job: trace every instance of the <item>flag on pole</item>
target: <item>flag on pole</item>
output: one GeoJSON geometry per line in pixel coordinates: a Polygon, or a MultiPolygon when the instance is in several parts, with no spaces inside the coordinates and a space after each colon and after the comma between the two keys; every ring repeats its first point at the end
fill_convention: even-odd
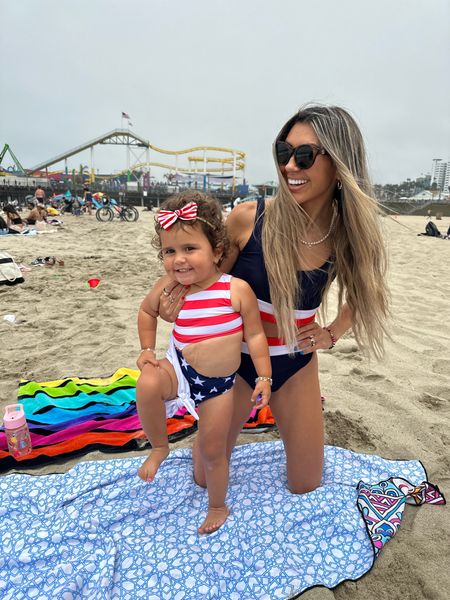
{"type": "Polygon", "coordinates": [[[129,119],[130,119],[130,117],[127,113],[122,111],[122,118],[129,119]]]}

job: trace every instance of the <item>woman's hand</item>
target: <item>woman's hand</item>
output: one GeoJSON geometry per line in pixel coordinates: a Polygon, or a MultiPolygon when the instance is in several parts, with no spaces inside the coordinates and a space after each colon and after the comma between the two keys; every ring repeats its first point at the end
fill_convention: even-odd
{"type": "Polygon", "coordinates": [[[322,328],[317,322],[312,322],[298,329],[297,340],[297,345],[303,354],[308,354],[314,352],[319,349],[329,349],[332,344],[330,333],[324,328],[322,328]]]}
{"type": "Polygon", "coordinates": [[[163,289],[160,296],[159,307],[159,316],[167,322],[175,322],[182,305],[183,305],[186,293],[189,289],[189,287],[184,286],[175,281],[170,281],[163,289]]]}

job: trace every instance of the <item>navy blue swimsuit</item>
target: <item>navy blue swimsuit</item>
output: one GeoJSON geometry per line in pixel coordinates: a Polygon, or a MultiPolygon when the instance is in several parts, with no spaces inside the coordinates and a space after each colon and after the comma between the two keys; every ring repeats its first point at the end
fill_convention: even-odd
{"type": "MultiPolygon", "coordinates": [[[[253,290],[258,300],[262,320],[275,323],[274,312],[271,302],[268,278],[264,262],[262,246],[262,227],[264,215],[264,199],[258,199],[257,204],[255,223],[251,236],[240,254],[231,272],[232,275],[247,281],[253,290]]],[[[298,273],[302,293],[302,297],[295,311],[295,319],[299,326],[314,320],[315,315],[321,303],[323,292],[328,280],[328,271],[331,264],[331,259],[319,268],[298,273]]],[[[304,355],[297,351],[292,357],[288,355],[289,349],[278,338],[268,338],[272,366],[273,392],[277,391],[292,375],[308,364],[312,357],[312,353],[304,355]]],[[[257,374],[250,356],[244,343],[238,373],[253,389],[257,374]]]]}

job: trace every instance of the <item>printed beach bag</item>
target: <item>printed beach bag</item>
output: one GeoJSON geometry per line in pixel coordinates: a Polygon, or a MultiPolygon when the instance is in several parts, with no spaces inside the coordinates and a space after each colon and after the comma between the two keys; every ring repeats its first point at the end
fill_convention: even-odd
{"type": "Polygon", "coordinates": [[[15,285],[19,283],[23,283],[24,279],[20,270],[18,266],[15,262],[13,258],[6,252],[0,250],[0,285],[15,285]]]}

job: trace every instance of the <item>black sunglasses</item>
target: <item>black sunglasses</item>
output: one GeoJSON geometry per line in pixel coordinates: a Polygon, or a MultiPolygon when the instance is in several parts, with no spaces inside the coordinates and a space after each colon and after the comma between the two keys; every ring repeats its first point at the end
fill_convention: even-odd
{"type": "Polygon", "coordinates": [[[288,142],[279,140],[275,144],[275,152],[277,161],[279,165],[284,166],[288,163],[293,154],[294,156],[295,162],[298,168],[303,169],[309,169],[314,163],[318,154],[326,155],[327,153],[325,149],[314,144],[303,144],[296,147],[291,146],[288,142]]]}

